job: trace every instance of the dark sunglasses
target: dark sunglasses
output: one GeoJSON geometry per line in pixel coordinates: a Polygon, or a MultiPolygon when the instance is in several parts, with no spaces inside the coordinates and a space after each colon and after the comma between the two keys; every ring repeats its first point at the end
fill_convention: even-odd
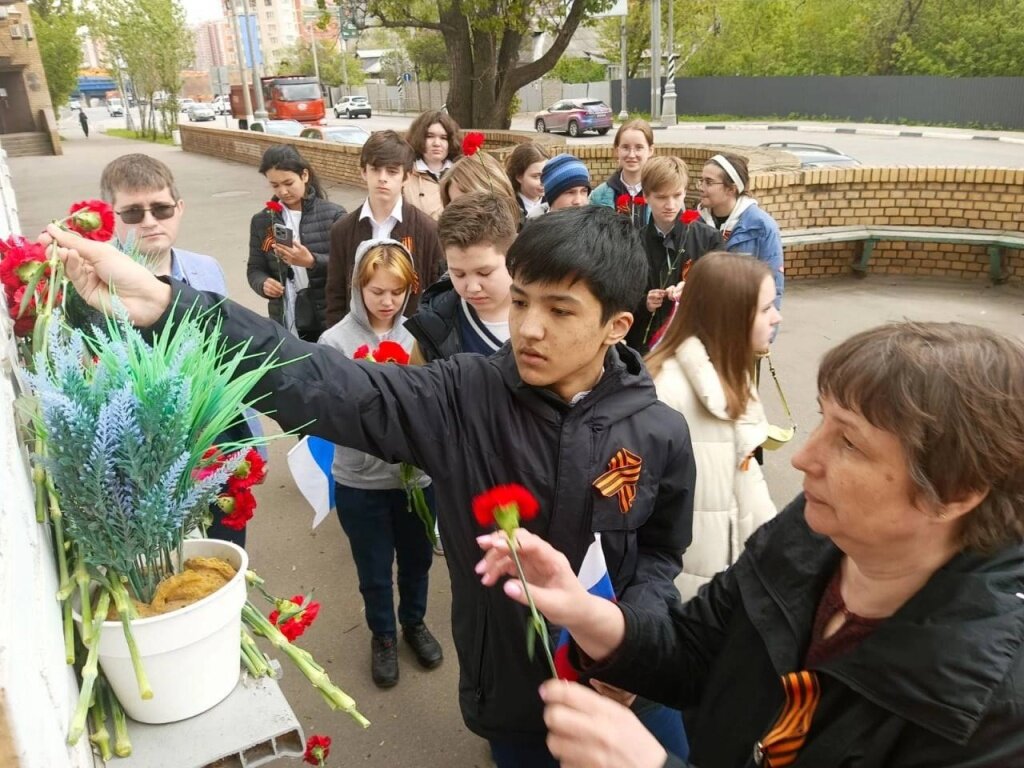
{"type": "Polygon", "coordinates": [[[154,218],[158,220],[166,220],[174,216],[177,210],[177,204],[159,204],[150,208],[132,207],[117,212],[118,215],[125,224],[137,224],[142,222],[145,217],[146,212],[151,212],[154,218]]]}

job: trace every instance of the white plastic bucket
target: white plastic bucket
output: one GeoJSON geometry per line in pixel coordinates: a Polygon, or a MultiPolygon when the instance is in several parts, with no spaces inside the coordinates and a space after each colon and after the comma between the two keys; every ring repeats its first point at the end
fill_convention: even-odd
{"type": "Polygon", "coordinates": [[[121,622],[104,622],[99,647],[99,663],[126,713],[136,721],[155,724],[174,722],[200,714],[218,704],[233,691],[240,677],[240,649],[241,611],[247,597],[245,575],[248,565],[247,553],[233,543],[209,539],[194,539],[183,542],[184,557],[220,557],[239,571],[233,579],[216,592],[189,606],[167,614],[131,621],[132,630],[153,695],[148,701],[141,698],[121,622]]]}

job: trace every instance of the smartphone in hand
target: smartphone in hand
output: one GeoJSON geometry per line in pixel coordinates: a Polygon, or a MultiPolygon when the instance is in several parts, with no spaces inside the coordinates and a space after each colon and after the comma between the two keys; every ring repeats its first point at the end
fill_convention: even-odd
{"type": "Polygon", "coordinates": [[[293,247],[293,231],[288,227],[279,223],[273,223],[273,233],[275,241],[279,244],[289,247],[293,247]]]}

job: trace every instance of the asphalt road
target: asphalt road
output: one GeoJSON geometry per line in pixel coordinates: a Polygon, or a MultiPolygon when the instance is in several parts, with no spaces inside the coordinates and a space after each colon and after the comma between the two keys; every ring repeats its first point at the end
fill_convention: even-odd
{"type": "MultiPolygon", "coordinates": [[[[807,122],[795,123],[781,122],[772,126],[789,126],[789,130],[745,127],[741,129],[709,130],[693,128],[685,123],[655,132],[655,143],[698,144],[714,143],[753,146],[767,142],[792,141],[823,144],[839,150],[867,165],[963,166],[1024,167],[1024,144],[977,140],[843,134],[828,131],[816,132],[796,129],[797,125],[806,126],[807,122]]],[[[412,117],[388,114],[376,114],[373,118],[335,119],[329,110],[328,124],[354,123],[368,130],[392,129],[403,130],[411,123],[412,117]]],[[[94,107],[87,110],[93,130],[109,127],[125,127],[125,118],[110,118],[104,107],[94,107]]],[[[590,134],[578,139],[568,139],[568,143],[574,145],[610,144],[615,136],[613,132],[603,137],[590,134]]],[[[79,131],[77,114],[69,114],[65,111],[60,121],[62,133],[79,131]]],[[[883,126],[890,129],[935,131],[953,135],[972,135],[977,132],[938,128],[924,129],[907,126],[883,126]]],[[[518,130],[533,131],[533,116],[525,115],[513,118],[512,127],[518,130]]],[[[224,116],[218,116],[217,120],[201,125],[225,127],[224,116]]],[[[235,121],[228,117],[228,122],[234,127],[235,121]]],[[[1013,134],[1024,139],[1024,133],[1013,134]]],[[[180,120],[187,122],[184,113],[180,120]]]]}

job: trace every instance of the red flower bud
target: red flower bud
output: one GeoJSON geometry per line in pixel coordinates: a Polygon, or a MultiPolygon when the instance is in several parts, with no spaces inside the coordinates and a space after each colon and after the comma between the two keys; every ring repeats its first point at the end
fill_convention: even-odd
{"type": "Polygon", "coordinates": [[[110,205],[100,200],[87,200],[72,204],[69,213],[68,229],[88,239],[98,241],[106,241],[112,238],[114,230],[114,213],[110,205]]]}

